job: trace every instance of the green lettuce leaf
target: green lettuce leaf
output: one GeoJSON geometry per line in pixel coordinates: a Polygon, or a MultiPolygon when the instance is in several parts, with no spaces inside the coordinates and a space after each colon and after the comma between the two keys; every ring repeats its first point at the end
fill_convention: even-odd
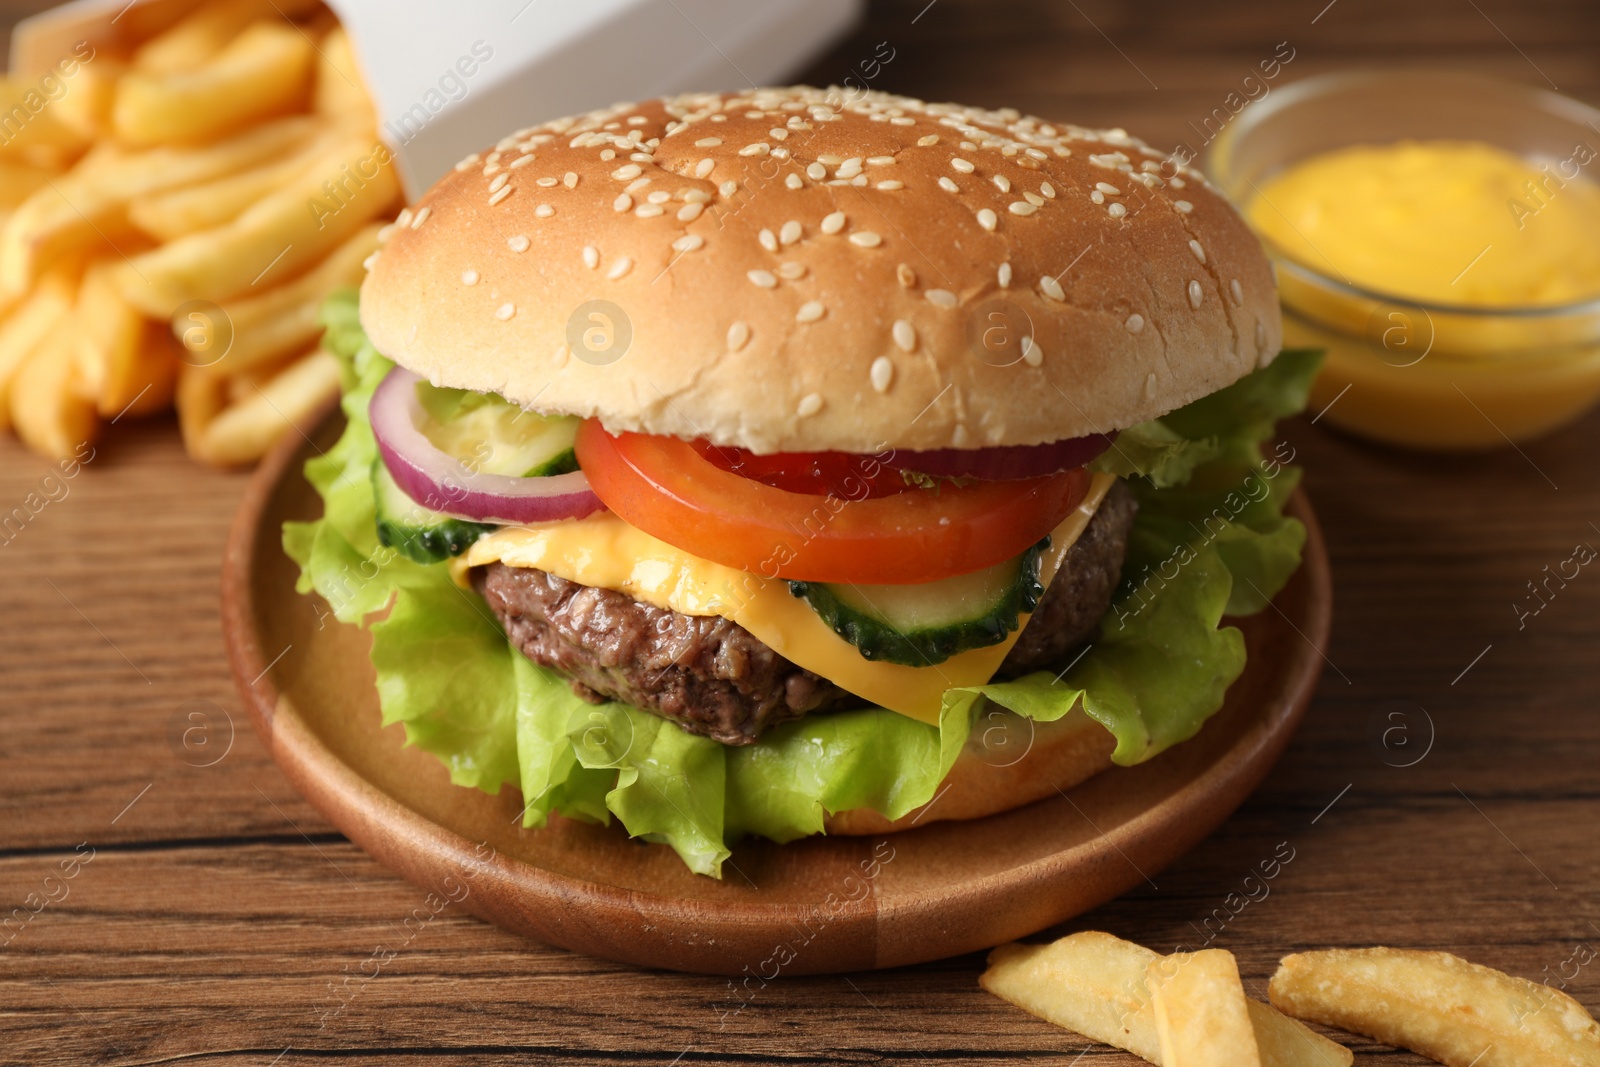
{"type": "Polygon", "coordinates": [[[335,447],[307,464],[306,475],[326,502],[321,520],[285,524],[284,549],[302,567],[299,589],[323,596],[339,621],[369,627],[383,722],[403,724],[408,740],[443,760],[457,784],[495,792],[509,782],[522,793],[524,825],[542,826],[551,814],[605,823],[617,818],[630,834],[670,845],[693,871],[718,877],[734,841],[751,834],[784,841],[822,832],[827,813],[868,807],[896,819],[930,801],[968,739],[986,702],[1038,721],[1053,721],[1079,706],[1116,737],[1115,761],[1134,764],[1192,736],[1217,709],[1246,660],[1242,636],[1221,619],[1261,610],[1298,567],[1305,530],[1281,513],[1299,473],[1260,450],[1278,418],[1302,408],[1317,361],[1315,354],[1286,352],[1264,371],[1161,419],[1125,430],[1097,466],[1127,478],[1141,501],[1120,588],[1094,642],[1064,671],[948,691],[937,727],[872,707],[810,717],[767,731],[759,744],[731,748],[684,731],[665,719],[619,703],[592,705],[577,698],[560,675],[527,660],[510,646],[485,604],[453,583],[445,566],[414,564],[377,542],[368,472],[376,452],[365,410],[373,389],[390,366],[361,333],[354,290],[333,296],[324,312],[328,347],[344,364],[346,430],[335,447]]]}

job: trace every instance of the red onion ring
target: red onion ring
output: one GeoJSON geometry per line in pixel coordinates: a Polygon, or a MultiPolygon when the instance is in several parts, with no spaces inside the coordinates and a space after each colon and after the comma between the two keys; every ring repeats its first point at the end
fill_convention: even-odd
{"type": "Polygon", "coordinates": [[[1085,465],[1109,448],[1117,436],[1117,430],[1106,434],[1097,434],[1031,446],[999,446],[974,449],[944,449],[924,451],[897,451],[887,465],[908,471],[939,477],[965,477],[985,481],[1021,480],[1049,475],[1085,465]]]}
{"type": "Polygon", "coordinates": [[[472,521],[512,525],[582,517],[605,508],[582,471],[547,477],[521,477],[470,471],[461,461],[436,447],[417,427],[423,413],[415,388],[421,377],[397,365],[377,386],[369,404],[369,417],[381,458],[400,488],[416,502],[429,509],[472,521]]]}

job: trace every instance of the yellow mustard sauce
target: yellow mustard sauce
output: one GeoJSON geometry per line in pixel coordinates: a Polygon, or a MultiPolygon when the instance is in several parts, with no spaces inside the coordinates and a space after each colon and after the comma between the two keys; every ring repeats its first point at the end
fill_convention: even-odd
{"type": "Polygon", "coordinates": [[[1434,449],[1496,446],[1547,431],[1579,415],[1600,397],[1600,313],[1581,305],[1600,298],[1600,187],[1588,173],[1600,169],[1595,147],[1577,143],[1564,158],[1530,160],[1489,144],[1462,141],[1409,141],[1349,147],[1307,158],[1264,182],[1245,208],[1250,221],[1285,265],[1280,271],[1287,346],[1325,347],[1330,354],[1312,401],[1333,423],[1385,441],[1434,449]],[[1292,265],[1304,267],[1334,284],[1323,283],[1292,265]]]}

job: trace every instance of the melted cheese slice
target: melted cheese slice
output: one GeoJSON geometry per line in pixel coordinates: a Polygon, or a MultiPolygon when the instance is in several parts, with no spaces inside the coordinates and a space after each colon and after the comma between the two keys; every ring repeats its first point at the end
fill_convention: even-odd
{"type": "MultiPolygon", "coordinates": [[[[1001,643],[964,652],[932,666],[917,667],[865,659],[854,646],[834,633],[803,600],[790,594],[785,580],[773,580],[693,556],[630,525],[612,513],[604,512],[581,519],[500,529],[479,539],[466,553],[452,561],[452,575],[464,585],[467,569],[498,561],[510,566],[539,569],[576,583],[623,592],[637,600],[688,615],[720,616],[735,622],[787,659],[868,701],[926,723],[937,724],[945,689],[986,684],[1019,638],[1028,616],[1021,616],[1018,627],[1001,643]]],[[[1083,502],[1053,532],[1040,561],[1040,582],[1047,588],[1116,478],[1097,473],[1083,502]]]]}

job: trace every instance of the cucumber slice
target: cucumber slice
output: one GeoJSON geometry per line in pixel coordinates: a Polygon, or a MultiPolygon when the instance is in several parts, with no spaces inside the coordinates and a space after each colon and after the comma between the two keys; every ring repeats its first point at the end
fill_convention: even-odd
{"type": "Polygon", "coordinates": [[[418,504],[397,485],[382,459],[374,459],[371,475],[374,492],[377,534],[381,543],[393,548],[412,561],[424,564],[437,563],[460,554],[494,527],[457,518],[427,509],[418,504]]]}
{"type": "Polygon", "coordinates": [[[833,631],[856,647],[864,658],[914,666],[933,665],[966,650],[998,644],[1017,628],[1020,614],[1033,611],[1044,591],[1039,579],[1041,552],[1049,543],[1048,536],[1018,557],[986,569],[934,582],[911,585],[862,585],[790,581],[790,593],[805,600],[833,631]]]}
{"type": "Polygon", "coordinates": [[[549,476],[577,470],[572,443],[581,420],[574,417],[537,415],[494,395],[458,389],[436,388],[424,382],[418,385],[418,398],[425,416],[418,428],[437,448],[457,458],[476,472],[517,476],[549,476]]]}

